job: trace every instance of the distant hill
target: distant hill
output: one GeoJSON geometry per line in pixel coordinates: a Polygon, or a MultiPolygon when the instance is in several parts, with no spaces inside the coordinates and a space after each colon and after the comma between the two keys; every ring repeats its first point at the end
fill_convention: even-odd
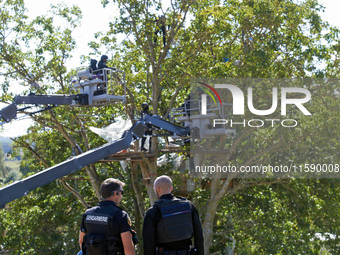
{"type": "Polygon", "coordinates": [[[8,153],[11,149],[12,148],[11,144],[14,142],[8,137],[0,137],[0,142],[2,146],[4,153],[8,153]]]}

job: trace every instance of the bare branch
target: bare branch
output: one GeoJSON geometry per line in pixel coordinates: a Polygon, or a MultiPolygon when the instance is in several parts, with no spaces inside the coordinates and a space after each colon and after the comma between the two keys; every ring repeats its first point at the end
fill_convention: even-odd
{"type": "Polygon", "coordinates": [[[72,193],[79,199],[82,204],[86,209],[90,207],[82,196],[73,188],[64,180],[66,179],[61,178],[60,181],[64,187],[66,189],[72,193]]]}
{"type": "Polygon", "coordinates": [[[39,155],[39,153],[34,150],[27,142],[18,140],[19,139],[11,138],[12,141],[16,142],[16,143],[21,145],[23,147],[29,150],[34,156],[36,158],[47,168],[50,167],[50,166],[44,158],[39,155]]]}
{"type": "MultiPolygon", "coordinates": [[[[36,158],[47,168],[51,167],[43,157],[39,155],[39,153],[34,150],[27,142],[18,140],[19,139],[10,139],[19,144],[23,147],[29,150],[34,156],[36,158]]],[[[60,180],[64,187],[76,196],[80,201],[85,208],[89,208],[88,204],[86,202],[82,196],[65,181],[66,180],[61,178],[60,180]]]]}

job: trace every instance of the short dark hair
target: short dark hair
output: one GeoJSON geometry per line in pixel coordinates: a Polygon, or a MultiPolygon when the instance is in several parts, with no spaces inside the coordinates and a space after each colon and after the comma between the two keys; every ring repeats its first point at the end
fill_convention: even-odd
{"type": "Polygon", "coordinates": [[[112,196],[114,191],[118,191],[119,189],[125,185],[125,183],[121,181],[114,178],[109,178],[104,181],[103,182],[100,187],[100,191],[102,198],[106,199],[107,198],[111,196],[112,196]]]}

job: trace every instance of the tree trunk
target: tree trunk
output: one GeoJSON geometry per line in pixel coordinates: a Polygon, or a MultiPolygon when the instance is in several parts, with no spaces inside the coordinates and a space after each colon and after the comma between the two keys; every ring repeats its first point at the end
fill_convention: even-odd
{"type": "Polygon", "coordinates": [[[145,155],[143,155],[149,164],[148,165],[150,168],[149,172],[145,163],[146,162],[141,162],[140,164],[142,171],[143,177],[145,181],[145,183],[144,181],[147,191],[148,195],[150,199],[150,205],[153,205],[156,200],[157,202],[157,198],[155,193],[154,192],[153,188],[153,184],[156,178],[157,178],[156,163],[157,162],[151,162],[147,159],[146,159],[145,155]]]}
{"type": "Polygon", "coordinates": [[[214,233],[213,231],[213,227],[215,216],[219,203],[222,198],[227,192],[231,179],[229,179],[225,180],[221,185],[220,183],[220,179],[215,177],[212,181],[210,199],[207,206],[208,209],[206,214],[204,218],[203,224],[204,244],[205,254],[207,255],[211,254],[209,250],[212,243],[214,233]]]}
{"type": "Polygon", "coordinates": [[[132,161],[131,164],[131,178],[134,191],[135,192],[136,204],[140,217],[144,217],[145,213],[145,208],[142,193],[140,187],[138,183],[138,165],[137,163],[132,161]]]}

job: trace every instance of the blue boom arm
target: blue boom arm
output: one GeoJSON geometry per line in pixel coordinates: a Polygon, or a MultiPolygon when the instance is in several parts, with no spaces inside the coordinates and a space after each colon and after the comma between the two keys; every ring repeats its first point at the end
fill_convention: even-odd
{"type": "Polygon", "coordinates": [[[147,125],[151,125],[159,129],[163,129],[180,136],[187,136],[189,133],[189,128],[181,127],[166,121],[156,116],[145,115],[142,119],[133,125],[129,130],[125,131],[121,138],[115,141],[106,144],[102,146],[71,158],[61,163],[44,170],[19,181],[13,183],[4,187],[0,188],[0,208],[4,208],[5,204],[18,198],[25,196],[28,192],[81,169],[85,166],[92,164],[113,154],[125,149],[128,149],[132,141],[140,139],[144,135],[147,125]]]}

